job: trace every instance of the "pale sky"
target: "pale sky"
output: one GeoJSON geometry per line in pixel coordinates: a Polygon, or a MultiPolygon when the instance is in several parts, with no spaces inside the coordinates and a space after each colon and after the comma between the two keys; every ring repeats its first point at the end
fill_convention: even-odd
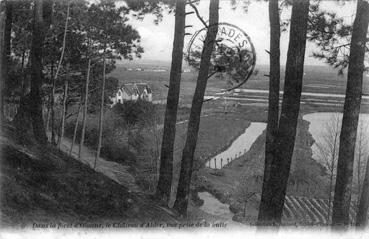
{"type": "MultiPolygon", "coordinates": [[[[236,25],[248,34],[255,47],[257,56],[257,64],[269,64],[269,57],[265,50],[269,50],[269,27],[268,2],[264,1],[252,1],[246,13],[242,7],[242,0],[240,0],[239,7],[235,10],[231,10],[231,5],[229,0],[220,0],[220,4],[219,21],[236,25]]],[[[156,26],[153,21],[155,17],[151,15],[147,15],[144,20],[140,21],[133,18],[128,22],[137,29],[141,36],[142,44],[145,52],[142,57],[142,60],[153,60],[170,61],[172,49],[174,30],[174,14],[168,14],[164,12],[163,21],[156,26]]],[[[356,1],[345,2],[343,6],[331,1],[325,1],[321,3],[321,8],[334,12],[343,17],[347,23],[352,23],[354,19],[354,15],[356,11],[356,1]]],[[[306,65],[327,65],[322,62],[311,57],[312,53],[316,48],[314,44],[308,42],[307,46],[305,62],[306,65]]],[[[186,25],[193,25],[193,28],[187,28],[189,33],[193,33],[202,28],[202,24],[198,19],[195,14],[187,15],[186,21],[186,25]]],[[[284,65],[286,61],[289,35],[288,31],[281,34],[281,64],[284,65]]],[[[208,20],[208,16],[209,0],[201,0],[198,9],[204,20],[208,20]]],[[[290,19],[291,7],[283,9],[282,15],[282,19],[290,19]]],[[[185,51],[191,36],[186,36],[185,40],[185,51]]],[[[191,7],[187,6],[187,11],[192,11],[191,7]]]]}

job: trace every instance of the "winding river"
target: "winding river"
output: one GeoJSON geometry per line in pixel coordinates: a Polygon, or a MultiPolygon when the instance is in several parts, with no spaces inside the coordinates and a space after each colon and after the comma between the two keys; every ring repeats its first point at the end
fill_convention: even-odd
{"type": "Polygon", "coordinates": [[[218,216],[228,221],[228,220],[232,221],[233,213],[229,210],[229,206],[230,205],[221,203],[221,202],[208,192],[199,192],[198,195],[200,199],[204,200],[204,204],[200,207],[201,210],[205,212],[213,215],[218,216]]]}
{"type": "Polygon", "coordinates": [[[245,154],[250,148],[255,141],[261,134],[266,127],[266,123],[256,122],[252,122],[249,127],[245,129],[245,132],[238,137],[226,150],[213,157],[208,161],[207,166],[214,169],[220,169],[237,158],[245,154]]]}
{"type": "MultiPolygon", "coordinates": [[[[325,154],[332,155],[330,147],[335,144],[334,143],[336,137],[336,148],[339,144],[339,136],[341,128],[342,113],[334,112],[321,112],[317,113],[312,113],[304,115],[303,119],[310,122],[309,131],[312,135],[316,143],[312,144],[313,158],[322,164],[324,159],[328,155],[322,155],[325,154]]],[[[360,114],[359,121],[357,137],[356,146],[356,151],[359,151],[358,147],[362,147],[364,142],[368,143],[369,139],[369,114],[360,114]]],[[[338,150],[336,150],[336,154],[338,154],[338,150]]],[[[368,149],[366,145],[366,149],[368,149]]]]}

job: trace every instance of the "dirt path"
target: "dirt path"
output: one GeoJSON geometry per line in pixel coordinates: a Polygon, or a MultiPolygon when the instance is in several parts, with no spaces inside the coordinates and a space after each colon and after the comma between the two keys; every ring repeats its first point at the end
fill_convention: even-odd
{"type": "MultiPolygon", "coordinates": [[[[95,170],[102,173],[111,179],[124,186],[128,188],[131,192],[140,193],[144,193],[138,186],[135,181],[135,179],[128,171],[129,167],[115,162],[108,161],[101,157],[100,156],[96,163],[96,168],[95,170]]],[[[88,165],[92,168],[94,165],[96,152],[88,147],[84,146],[81,151],[81,157],[79,160],[78,156],[79,144],[75,143],[73,149],[71,156],[76,159],[88,165]]],[[[64,137],[61,144],[60,150],[68,154],[69,154],[72,143],[71,139],[64,137]]],[[[183,124],[188,122],[188,119],[183,121],[177,122],[177,125],[183,124]]],[[[163,128],[163,125],[159,125],[158,128],[161,129],[163,128]]],[[[204,115],[200,117],[207,117],[211,115],[204,115]]],[[[50,131],[47,137],[51,137],[50,131]]]]}
{"type": "MultiPolygon", "coordinates": [[[[97,161],[95,170],[105,175],[111,179],[124,186],[131,192],[139,193],[143,193],[136,183],[135,179],[128,171],[129,167],[112,161],[108,161],[101,157],[97,161]]],[[[71,156],[77,160],[81,161],[83,163],[88,165],[92,168],[94,165],[96,152],[88,147],[84,146],[81,151],[81,157],[79,160],[78,156],[79,144],[75,143],[73,149],[71,156]]],[[[71,148],[72,140],[64,137],[61,144],[60,150],[68,154],[71,148]]]]}

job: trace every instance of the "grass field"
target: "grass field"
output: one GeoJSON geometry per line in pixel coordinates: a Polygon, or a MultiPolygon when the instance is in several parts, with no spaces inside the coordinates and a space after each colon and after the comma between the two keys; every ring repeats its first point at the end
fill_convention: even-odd
{"type": "MultiPolygon", "coordinates": [[[[198,142],[195,154],[195,167],[201,167],[204,162],[203,160],[218,152],[222,149],[226,147],[239,135],[243,132],[245,128],[249,125],[250,121],[246,120],[242,117],[234,115],[214,114],[201,118],[200,129],[198,142]]],[[[153,165],[148,159],[150,158],[150,152],[154,151],[156,146],[154,141],[152,131],[146,131],[145,135],[146,149],[139,156],[142,160],[137,161],[137,171],[140,172],[137,176],[144,180],[153,179],[153,175],[149,174],[153,172],[147,169],[153,165]]],[[[180,166],[181,157],[186,138],[187,124],[188,123],[178,124],[177,126],[174,150],[174,179],[173,188],[175,188],[179,178],[180,166]]],[[[162,136],[162,129],[159,133],[159,139],[161,142],[162,136]]]]}
{"type": "MultiPolygon", "coordinates": [[[[346,86],[346,75],[339,76],[337,71],[327,66],[305,66],[305,73],[303,81],[303,92],[326,93],[344,94],[346,86]]],[[[117,78],[121,84],[132,82],[146,82],[152,87],[154,94],[154,99],[165,99],[167,94],[168,87],[164,86],[169,84],[169,70],[165,72],[139,71],[127,71],[121,66],[119,66],[109,75],[117,78]]],[[[269,75],[269,67],[265,65],[258,65],[256,68],[257,74],[252,75],[246,84],[245,84],[240,88],[255,89],[260,89],[267,90],[269,78],[264,75],[269,75]]],[[[182,101],[189,102],[188,96],[192,96],[195,88],[197,73],[195,72],[191,72],[189,73],[183,73],[181,83],[181,97],[182,101]]],[[[207,89],[207,94],[218,91],[223,88],[227,88],[225,77],[222,79],[213,77],[209,79],[207,89]]],[[[364,94],[369,94],[369,77],[364,74],[363,91],[364,94]]],[[[284,80],[284,66],[281,69],[281,90],[283,90],[284,80]]]]}

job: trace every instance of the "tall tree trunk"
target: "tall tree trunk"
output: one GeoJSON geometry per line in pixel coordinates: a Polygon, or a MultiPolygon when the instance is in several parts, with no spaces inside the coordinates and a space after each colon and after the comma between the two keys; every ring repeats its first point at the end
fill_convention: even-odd
{"type": "Polygon", "coordinates": [[[77,133],[79,122],[79,118],[82,105],[82,99],[81,99],[78,109],[78,110],[75,123],[74,131],[71,147],[69,153],[70,157],[72,154],[73,149],[75,142],[77,133]]]}
{"type": "Polygon", "coordinates": [[[158,180],[159,173],[158,170],[158,162],[160,146],[159,139],[157,124],[158,120],[157,121],[156,111],[154,117],[151,127],[152,126],[153,135],[154,145],[155,145],[154,158],[152,165],[154,174],[155,174],[154,181],[158,180]]]}
{"type": "Polygon", "coordinates": [[[9,58],[6,60],[9,60],[11,53],[11,34],[13,18],[12,16],[13,14],[13,1],[11,0],[7,0],[5,3],[5,24],[4,35],[5,53],[7,58],[9,58]]]}
{"type": "MultiPolygon", "coordinates": [[[[53,109],[53,98],[52,100],[53,94],[53,89],[54,91],[53,87],[50,93],[49,92],[49,97],[48,110],[46,124],[46,131],[48,132],[50,128],[50,120],[53,109]]],[[[52,88],[54,85],[53,86],[54,81],[53,79],[54,73],[54,63],[55,62],[51,61],[50,73],[51,77],[50,79],[52,84],[52,88]]],[[[50,140],[51,142],[53,141],[51,140],[50,140]]]]}
{"type": "Polygon", "coordinates": [[[21,72],[22,78],[21,88],[22,92],[21,93],[21,97],[24,97],[27,93],[27,87],[25,71],[25,66],[24,68],[25,62],[25,58],[26,50],[23,50],[22,54],[21,65],[21,70],[22,68],[21,72]]]}
{"type": "Polygon", "coordinates": [[[64,57],[65,49],[66,45],[66,41],[68,26],[69,17],[70,13],[70,1],[68,1],[66,17],[64,27],[63,40],[62,44],[62,48],[60,57],[57,68],[56,73],[54,77],[55,82],[56,81],[58,77],[60,69],[61,69],[62,64],[64,57]]]}
{"type": "Polygon", "coordinates": [[[169,200],[171,191],[173,168],[173,154],[175,137],[177,116],[177,111],[179,100],[183,53],[185,30],[185,10],[186,0],[177,0],[176,5],[174,37],[172,55],[172,59],[169,84],[169,88],[167,98],[166,110],[165,114],[163,135],[160,158],[160,173],[156,192],[156,196],[164,202],[167,203],[169,200]]]}
{"type": "Polygon", "coordinates": [[[331,220],[331,212],[332,196],[333,180],[333,171],[331,171],[330,179],[329,184],[329,189],[328,206],[327,223],[329,224],[331,220]]]}
{"type": "Polygon", "coordinates": [[[52,74],[53,83],[51,97],[51,122],[52,120],[51,128],[52,126],[51,132],[52,130],[51,142],[56,145],[55,138],[55,130],[54,126],[55,122],[55,113],[54,108],[55,102],[55,98],[56,82],[59,75],[59,72],[62,66],[62,62],[63,62],[66,44],[66,41],[68,26],[70,11],[70,1],[68,1],[66,16],[64,27],[64,29],[62,47],[60,58],[58,64],[55,75],[52,74]]]}
{"type": "MultiPolygon", "coordinates": [[[[358,195],[361,195],[361,167],[360,167],[362,163],[361,162],[361,146],[359,145],[359,150],[357,162],[357,179],[358,191],[358,195]]],[[[355,209],[358,209],[359,203],[358,201],[356,207],[358,208],[355,209]]],[[[360,139],[359,143],[360,145],[361,144],[361,140],[360,139]]]]}
{"type": "Polygon", "coordinates": [[[362,188],[362,191],[360,199],[359,206],[357,211],[356,222],[356,226],[365,228],[367,225],[367,219],[369,204],[369,158],[368,158],[366,163],[366,167],[365,176],[362,188]]]}
{"type": "Polygon", "coordinates": [[[64,135],[65,127],[65,123],[67,111],[67,100],[68,96],[69,80],[69,74],[70,64],[68,61],[66,68],[66,78],[64,82],[64,89],[63,104],[62,119],[60,129],[58,144],[59,149],[60,149],[64,135]]]}
{"type": "MultiPolygon", "coordinates": [[[[365,148],[367,145],[364,144],[364,137],[366,136],[364,131],[365,131],[363,124],[363,122],[360,123],[360,118],[359,121],[359,132],[358,145],[357,168],[357,175],[358,197],[361,195],[362,183],[362,179],[363,175],[361,174],[362,168],[363,159],[362,158],[364,151],[363,147],[365,148]]],[[[357,198],[356,209],[357,211],[359,207],[359,198],[358,200],[357,198]]]]}
{"type": "Polygon", "coordinates": [[[89,87],[89,82],[91,66],[91,59],[88,59],[88,63],[86,80],[85,85],[84,104],[83,111],[82,128],[81,137],[78,155],[78,158],[81,158],[81,152],[84,144],[85,136],[86,123],[87,117],[88,103],[88,99],[89,91],[88,93],[89,87]]]}
{"type": "Polygon", "coordinates": [[[55,134],[55,110],[54,112],[55,99],[56,81],[56,79],[52,73],[52,89],[50,101],[51,115],[51,140],[50,140],[53,145],[56,145],[55,134]]]}
{"type": "Polygon", "coordinates": [[[5,12],[4,27],[2,32],[3,36],[4,51],[2,57],[3,64],[1,65],[3,73],[2,78],[3,87],[1,93],[1,116],[3,116],[4,112],[3,113],[4,99],[4,98],[6,94],[7,85],[6,87],[8,76],[8,69],[10,64],[11,46],[11,34],[13,18],[12,16],[13,14],[13,2],[9,0],[5,1],[5,12]]]}
{"type": "Polygon", "coordinates": [[[5,21],[5,12],[0,12],[0,78],[1,76],[0,83],[0,91],[1,97],[0,95],[1,100],[0,105],[0,123],[3,122],[4,117],[4,98],[3,98],[5,86],[4,85],[7,75],[5,67],[6,68],[7,67],[5,51],[4,37],[5,21]]]}
{"type": "Polygon", "coordinates": [[[302,82],[304,67],[304,60],[306,44],[307,23],[309,7],[309,0],[293,0],[291,21],[289,46],[287,56],[285,82],[282,107],[279,123],[277,135],[273,152],[274,155],[272,160],[270,173],[268,181],[264,181],[260,206],[259,210],[258,221],[258,225],[280,225],[281,221],[286,191],[290,170],[292,154],[293,154],[299,112],[302,87],[302,82]]]}
{"type": "Polygon", "coordinates": [[[349,214],[351,198],[351,187],[353,176],[353,168],[355,149],[355,144],[357,133],[358,124],[362,94],[362,86],[364,66],[364,61],[366,37],[368,29],[369,15],[369,3],[362,0],[358,0],[356,16],[354,21],[350,48],[349,64],[348,69],[346,94],[343,112],[340,140],[339,153],[337,167],[337,171],[334,200],[333,204],[332,227],[349,226],[349,214]]]}
{"type": "Polygon", "coordinates": [[[266,182],[269,180],[269,175],[271,164],[273,157],[273,143],[278,129],[279,107],[279,100],[280,78],[280,28],[279,9],[278,0],[269,0],[269,10],[270,32],[270,51],[269,56],[270,60],[269,89],[268,117],[266,134],[265,153],[265,157],[264,176],[263,181],[266,182]]]}
{"type": "Polygon", "coordinates": [[[331,159],[330,172],[330,177],[329,192],[328,205],[328,209],[327,222],[330,223],[331,219],[331,214],[332,208],[331,203],[332,205],[332,197],[333,179],[335,166],[336,152],[337,140],[339,136],[339,132],[337,127],[334,138],[334,142],[331,159]]]}
{"type": "Polygon", "coordinates": [[[102,83],[101,102],[100,109],[99,128],[99,132],[98,145],[95,159],[94,166],[93,168],[95,169],[96,168],[97,160],[99,159],[102,143],[103,122],[104,110],[104,103],[105,93],[106,69],[106,54],[105,49],[107,48],[104,48],[103,63],[103,76],[102,83]]]}
{"type": "Polygon", "coordinates": [[[47,138],[44,126],[42,111],[42,105],[41,90],[43,75],[42,71],[43,67],[42,63],[43,51],[43,45],[46,33],[46,31],[49,27],[51,23],[52,7],[52,3],[48,0],[35,0],[34,11],[34,19],[32,35],[31,58],[31,87],[29,103],[29,107],[34,136],[37,142],[43,145],[47,143],[47,138]]]}
{"type": "Polygon", "coordinates": [[[201,58],[199,73],[192,103],[189,121],[188,120],[187,136],[182,156],[181,168],[176,200],[174,205],[174,209],[183,216],[186,216],[188,203],[192,172],[194,155],[196,147],[201,116],[201,111],[208,78],[209,72],[211,55],[213,51],[218,30],[219,12],[219,0],[211,0],[209,8],[209,26],[205,40],[201,58]]]}

